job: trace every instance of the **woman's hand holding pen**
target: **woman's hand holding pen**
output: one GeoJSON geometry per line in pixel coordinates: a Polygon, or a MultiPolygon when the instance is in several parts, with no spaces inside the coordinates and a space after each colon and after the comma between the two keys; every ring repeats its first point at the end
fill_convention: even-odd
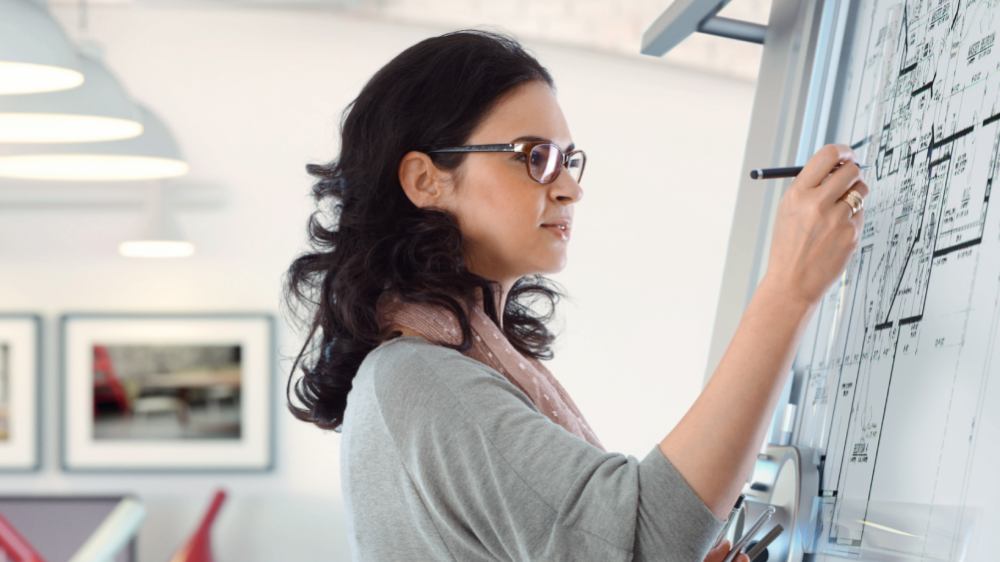
{"type": "Polygon", "coordinates": [[[849,146],[832,145],[823,147],[807,162],[781,200],[775,221],[767,271],[747,305],[726,350],[701,394],[676,426],[661,440],[660,451],[671,461],[718,519],[725,519],[746,482],[792,366],[794,354],[814,308],[833,281],[840,275],[859,241],[864,219],[862,204],[869,192],[849,146]]]}
{"type": "MultiPolygon", "coordinates": [[[[704,562],[722,562],[732,546],[728,540],[724,540],[709,551],[704,560],[704,562]]],[[[746,554],[740,553],[734,560],[734,562],[750,562],[750,561],[746,554]]]]}
{"type": "Polygon", "coordinates": [[[784,295],[810,306],[819,300],[832,283],[842,272],[859,241],[864,221],[864,209],[853,212],[852,203],[844,199],[852,189],[863,199],[869,194],[869,187],[861,178],[862,170],[856,165],[841,165],[855,162],[855,153],[846,145],[826,145],[814,154],[797,176],[781,200],[776,218],[765,282],[777,286],[784,295]]]}

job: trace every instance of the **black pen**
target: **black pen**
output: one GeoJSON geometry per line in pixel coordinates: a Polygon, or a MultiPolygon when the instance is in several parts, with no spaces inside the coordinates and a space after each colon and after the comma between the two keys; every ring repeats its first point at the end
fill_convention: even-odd
{"type": "MultiPolygon", "coordinates": [[[[751,170],[750,175],[751,179],[765,179],[782,178],[795,177],[803,170],[804,166],[795,166],[791,167],[761,168],[751,170]]],[[[859,166],[862,170],[871,167],[866,165],[862,165],[854,162],[855,165],[859,166]]]]}
{"type": "Polygon", "coordinates": [[[744,552],[750,560],[751,562],[755,562],[755,561],[777,537],[784,529],[782,525],[776,524],[768,533],[751,547],[744,552]]]}

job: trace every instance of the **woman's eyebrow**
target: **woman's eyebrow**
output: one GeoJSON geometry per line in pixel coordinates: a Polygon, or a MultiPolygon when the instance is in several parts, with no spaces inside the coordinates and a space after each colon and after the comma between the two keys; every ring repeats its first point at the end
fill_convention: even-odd
{"type": "MultiPolygon", "coordinates": [[[[537,136],[527,135],[526,136],[522,136],[515,139],[511,142],[528,141],[540,141],[549,142],[555,144],[553,140],[546,138],[537,136]]],[[[575,147],[575,143],[570,143],[564,150],[564,152],[568,152],[572,151],[575,147]]]]}

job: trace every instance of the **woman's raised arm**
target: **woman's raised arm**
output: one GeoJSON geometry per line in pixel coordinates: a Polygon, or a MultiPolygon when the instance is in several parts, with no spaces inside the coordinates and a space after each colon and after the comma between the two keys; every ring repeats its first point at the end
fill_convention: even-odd
{"type": "Polygon", "coordinates": [[[797,344],[818,301],[843,270],[859,241],[864,211],[855,212],[839,198],[852,189],[864,197],[869,193],[858,166],[841,164],[854,161],[854,153],[845,145],[826,145],[811,158],[781,200],[775,224],[767,271],[755,292],[728,347],[706,387],[679,423],[660,443],[660,448],[716,516],[724,519],[749,474],[791,364],[797,344]]]}

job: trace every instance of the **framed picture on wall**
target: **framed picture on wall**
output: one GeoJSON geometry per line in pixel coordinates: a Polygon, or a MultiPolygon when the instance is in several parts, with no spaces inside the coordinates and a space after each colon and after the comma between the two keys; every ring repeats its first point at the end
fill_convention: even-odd
{"type": "Polygon", "coordinates": [[[273,467],[273,452],[275,335],[272,314],[114,314],[72,313],[61,317],[62,376],[61,405],[62,416],[61,453],[63,469],[71,471],[267,471],[273,467]]]}
{"type": "Polygon", "coordinates": [[[0,471],[34,471],[40,467],[40,443],[41,429],[40,425],[41,337],[41,318],[36,314],[10,314],[0,313],[0,471]]]}

